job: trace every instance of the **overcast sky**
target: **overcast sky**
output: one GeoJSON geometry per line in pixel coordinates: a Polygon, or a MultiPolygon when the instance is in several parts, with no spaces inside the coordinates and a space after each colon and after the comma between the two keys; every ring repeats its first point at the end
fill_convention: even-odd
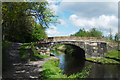
{"type": "Polygon", "coordinates": [[[70,2],[66,2],[59,0],[55,1],[50,2],[49,0],[50,7],[49,5],[49,7],[55,11],[55,14],[59,16],[58,19],[61,23],[62,24],[52,25],[49,26],[50,28],[46,30],[46,31],[49,37],[50,36],[70,36],[68,35],[73,34],[79,31],[79,29],[81,29],[83,28],[88,31],[92,28],[96,28],[102,31],[105,36],[109,34],[110,29],[111,27],[112,33],[113,35],[118,32],[118,3],[116,2],[76,2],[78,1],[74,2],[75,1],[70,2]]]}

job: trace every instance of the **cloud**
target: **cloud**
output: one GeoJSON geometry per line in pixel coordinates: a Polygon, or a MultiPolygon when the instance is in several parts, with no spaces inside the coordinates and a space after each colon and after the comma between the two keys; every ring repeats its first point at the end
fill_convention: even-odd
{"type": "Polygon", "coordinates": [[[58,8],[58,10],[63,11],[69,11],[81,16],[86,17],[96,17],[102,15],[102,14],[107,15],[114,15],[112,14],[117,15],[118,7],[118,3],[116,2],[62,2],[58,8]]]}
{"type": "Polygon", "coordinates": [[[56,15],[56,12],[58,12],[58,9],[59,5],[57,4],[60,4],[61,0],[47,0],[50,5],[48,7],[54,11],[56,15]]]}
{"type": "Polygon", "coordinates": [[[60,33],[58,32],[56,27],[52,25],[53,26],[49,26],[49,29],[46,30],[46,32],[48,35],[49,36],[54,36],[60,33]]]}
{"type": "Polygon", "coordinates": [[[51,9],[56,13],[58,10],[58,5],[53,4],[48,7],[51,9]]]}
{"type": "Polygon", "coordinates": [[[65,25],[66,24],[64,20],[60,19],[57,20],[61,22],[60,23],[61,25],[65,25]]]}
{"type": "Polygon", "coordinates": [[[118,27],[117,22],[118,24],[118,18],[115,16],[114,15],[110,16],[102,15],[96,18],[96,17],[89,18],[83,17],[85,18],[75,15],[77,14],[74,14],[70,16],[69,19],[74,26],[77,27],[88,29],[95,28],[99,29],[104,32],[109,32],[110,28],[111,28],[113,34],[117,33],[118,31],[118,27]]]}
{"type": "Polygon", "coordinates": [[[50,29],[52,30],[56,30],[57,28],[56,27],[52,25],[53,26],[49,26],[50,29]]]}

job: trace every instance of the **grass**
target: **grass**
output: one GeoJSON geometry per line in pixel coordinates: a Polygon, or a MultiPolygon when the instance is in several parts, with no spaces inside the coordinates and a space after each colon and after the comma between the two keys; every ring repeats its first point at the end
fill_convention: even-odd
{"type": "Polygon", "coordinates": [[[58,50],[59,50],[63,52],[66,50],[65,45],[63,44],[59,44],[61,45],[57,45],[52,48],[58,50]],[[61,47],[63,48],[60,48],[61,47]]]}
{"type": "Polygon", "coordinates": [[[106,56],[102,58],[86,58],[86,60],[87,60],[99,63],[104,63],[102,64],[107,63],[120,63],[118,60],[115,59],[120,59],[120,52],[116,50],[114,50],[112,51],[107,52],[106,56]]]}
{"type": "Polygon", "coordinates": [[[20,55],[22,60],[26,61],[27,59],[27,53],[26,55],[28,48],[29,48],[31,44],[30,43],[26,43],[20,47],[20,55]]]}
{"type": "Polygon", "coordinates": [[[59,44],[61,45],[57,45],[52,48],[56,48],[56,49],[62,46],[64,46],[64,44],[59,44]]]}
{"type": "Polygon", "coordinates": [[[120,59],[120,52],[116,50],[112,50],[114,51],[109,51],[106,56],[107,57],[113,58],[120,59]]]}
{"type": "Polygon", "coordinates": [[[38,52],[35,50],[34,43],[25,43],[24,45],[21,46],[21,48],[20,48],[20,56],[21,56],[21,58],[23,61],[26,61],[27,60],[30,59],[31,61],[34,61],[40,59],[40,58],[49,58],[50,56],[47,56],[47,55],[39,55],[38,52]],[[31,51],[30,52],[28,52],[29,47],[31,47],[31,51]],[[28,54],[29,53],[29,54],[28,54]]]}
{"type": "Polygon", "coordinates": [[[42,79],[49,79],[60,78],[64,78],[62,79],[67,78],[86,78],[89,74],[90,68],[93,66],[89,66],[84,69],[82,69],[84,70],[80,73],[73,74],[67,77],[68,76],[64,74],[63,75],[62,70],[61,71],[59,67],[58,67],[60,63],[59,60],[53,59],[47,61],[46,62],[43,66],[42,79]]]}
{"type": "Polygon", "coordinates": [[[118,63],[120,62],[112,59],[104,58],[86,58],[86,60],[87,60],[99,63],[104,63],[102,64],[107,63],[118,63]]]}

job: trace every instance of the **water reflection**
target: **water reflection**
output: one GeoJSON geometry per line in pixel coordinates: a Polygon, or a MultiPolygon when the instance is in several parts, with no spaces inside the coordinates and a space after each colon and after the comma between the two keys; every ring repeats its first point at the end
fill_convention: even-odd
{"type": "MultiPolygon", "coordinates": [[[[108,65],[100,64],[90,63],[88,64],[93,64],[91,65],[93,66],[91,72],[89,76],[91,78],[120,78],[120,65],[108,65]]],[[[87,64],[89,63],[88,62],[84,62],[87,64]]]]}
{"type": "Polygon", "coordinates": [[[86,61],[85,61],[82,59],[73,57],[72,55],[66,54],[63,52],[56,50],[50,52],[52,53],[57,57],[60,59],[60,63],[59,67],[63,70],[64,70],[63,74],[64,73],[68,75],[79,72],[81,72],[84,67],[90,65],[92,65],[92,68],[90,73],[89,78],[120,78],[120,65],[109,65],[99,64],[93,63],[86,61]]]}
{"type": "Polygon", "coordinates": [[[73,56],[69,54],[65,54],[64,52],[58,51],[51,51],[54,55],[60,59],[60,66],[59,64],[60,69],[64,70],[64,72],[63,73],[67,75],[70,75],[74,73],[81,72],[85,64],[85,61],[82,59],[73,57],[73,56]]]}

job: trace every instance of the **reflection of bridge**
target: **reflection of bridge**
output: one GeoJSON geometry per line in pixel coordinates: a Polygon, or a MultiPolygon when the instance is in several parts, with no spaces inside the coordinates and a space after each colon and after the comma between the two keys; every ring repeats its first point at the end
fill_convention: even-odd
{"type": "Polygon", "coordinates": [[[104,38],[87,37],[49,37],[47,38],[42,40],[38,42],[37,41],[36,47],[37,45],[36,50],[37,48],[40,52],[40,54],[49,55],[50,52],[49,52],[52,47],[60,44],[67,44],[76,46],[84,50],[85,52],[85,57],[102,57],[106,54],[107,50],[107,48],[106,39],[104,38]]]}

